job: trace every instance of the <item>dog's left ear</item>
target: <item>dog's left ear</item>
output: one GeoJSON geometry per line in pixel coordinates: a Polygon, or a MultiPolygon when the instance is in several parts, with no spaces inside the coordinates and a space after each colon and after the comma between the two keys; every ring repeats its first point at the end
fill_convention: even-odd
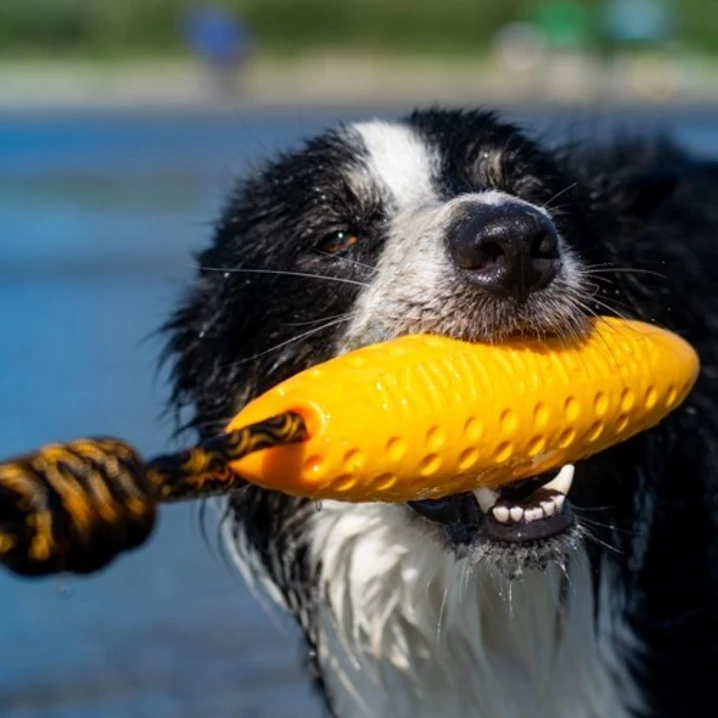
{"type": "Polygon", "coordinates": [[[690,158],[668,139],[660,136],[646,139],[637,139],[629,135],[616,138],[605,144],[601,143],[591,147],[584,153],[578,152],[574,157],[568,156],[574,168],[599,204],[621,214],[626,217],[640,220],[657,211],[680,190],[693,164],[690,158]]]}
{"type": "Polygon", "coordinates": [[[680,169],[669,167],[654,168],[649,172],[636,173],[625,177],[622,183],[622,191],[625,203],[624,207],[626,212],[635,217],[645,217],[671,197],[681,181],[682,173],[680,169]]]}

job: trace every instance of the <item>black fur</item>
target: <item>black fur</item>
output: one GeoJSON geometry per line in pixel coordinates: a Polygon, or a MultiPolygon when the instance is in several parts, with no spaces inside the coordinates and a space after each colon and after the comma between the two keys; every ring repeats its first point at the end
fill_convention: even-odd
{"type": "MultiPolygon", "coordinates": [[[[588,542],[597,573],[611,560],[621,576],[616,589],[629,597],[627,621],[643,644],[633,670],[654,716],[714,716],[712,681],[718,662],[718,500],[715,456],[718,432],[718,298],[713,284],[718,278],[718,165],[692,157],[666,140],[621,140],[612,144],[548,151],[487,113],[437,110],[413,113],[406,121],[440,150],[442,161],[436,191],[445,200],[463,192],[499,189],[541,206],[547,205],[563,236],[588,264],[600,265],[593,311],[624,314],[649,320],[680,333],[696,347],[703,361],[702,375],[691,398],[660,427],[578,466],[571,499],[586,531],[597,540],[588,542]]],[[[199,256],[196,282],[169,324],[169,353],[174,367],[174,405],[193,408],[192,426],[203,438],[216,432],[245,401],[303,368],[332,356],[342,324],[316,329],[352,307],[364,282],[371,282],[371,269],[381,252],[392,210],[380,190],[357,197],[345,177],[356,165],[362,149],[341,131],[326,133],[295,152],[283,156],[235,190],[218,225],[211,246],[199,256]],[[320,251],[323,240],[343,230],[359,237],[346,255],[352,264],[320,251]],[[357,284],[272,274],[243,273],[241,268],[321,274],[357,284]]],[[[302,538],[302,516],[315,508],[309,503],[252,487],[231,500],[229,520],[244,527],[247,538],[304,629],[310,649],[314,641],[315,569],[306,558],[306,545],[302,538]]]]}

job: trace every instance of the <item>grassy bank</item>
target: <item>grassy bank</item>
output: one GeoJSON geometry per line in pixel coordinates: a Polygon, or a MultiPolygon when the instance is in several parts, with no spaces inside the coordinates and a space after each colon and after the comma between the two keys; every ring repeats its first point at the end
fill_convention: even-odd
{"type": "Polygon", "coordinates": [[[550,58],[529,72],[512,72],[488,58],[381,57],[374,54],[323,54],[307,54],[299,58],[264,55],[253,60],[238,76],[234,94],[222,90],[203,66],[185,59],[135,60],[0,61],[0,108],[167,107],[207,108],[217,106],[248,107],[279,106],[409,104],[447,103],[451,104],[574,103],[582,104],[716,102],[718,98],[716,60],[697,57],[620,57],[611,65],[602,64],[596,57],[584,56],[550,58]]]}
{"type": "MultiPolygon", "coordinates": [[[[264,50],[277,54],[316,52],[338,47],[360,52],[379,51],[385,54],[455,54],[480,53],[485,50],[496,30],[507,22],[535,17],[536,0],[214,0],[214,4],[224,6],[246,21],[258,43],[264,50]]],[[[57,55],[125,56],[136,54],[159,56],[180,54],[184,51],[181,35],[182,18],[188,7],[201,4],[196,0],[3,0],[0,4],[0,56],[57,55]]],[[[687,46],[700,51],[718,51],[718,3],[713,0],[681,0],[674,3],[678,36],[687,46]]],[[[585,11],[590,35],[598,38],[601,0],[577,0],[585,11]]]]}

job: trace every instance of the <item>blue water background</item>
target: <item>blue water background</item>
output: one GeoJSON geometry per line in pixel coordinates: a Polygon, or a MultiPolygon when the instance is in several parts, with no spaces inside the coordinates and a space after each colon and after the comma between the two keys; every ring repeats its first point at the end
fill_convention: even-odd
{"type": "MultiPolygon", "coordinates": [[[[0,116],[0,458],[30,449],[44,442],[100,433],[124,437],[148,454],[171,448],[171,422],[160,418],[167,392],[165,377],[155,371],[161,341],[151,333],[162,323],[191,271],[191,251],[202,247],[232,179],[259,165],[262,158],[335,121],[396,112],[380,109],[367,111],[285,109],[268,112],[118,113],[17,113],[0,116]]],[[[297,635],[290,623],[263,610],[222,555],[211,516],[203,540],[196,506],[185,505],[162,510],[159,529],[146,547],[121,559],[96,577],[24,581],[0,572],[0,716],[103,718],[114,716],[293,717],[320,715],[318,705],[299,669],[297,635]]],[[[548,138],[568,132],[578,136],[603,133],[611,123],[641,131],[662,127],[673,131],[693,149],[718,156],[718,112],[688,109],[603,112],[599,121],[585,111],[560,113],[535,109],[516,113],[517,119],[548,138]]]]}

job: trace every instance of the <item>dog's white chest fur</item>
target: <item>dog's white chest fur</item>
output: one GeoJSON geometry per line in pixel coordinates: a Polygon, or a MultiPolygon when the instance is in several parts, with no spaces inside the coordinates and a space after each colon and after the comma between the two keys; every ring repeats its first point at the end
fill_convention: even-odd
{"type": "Polygon", "coordinates": [[[514,582],[453,557],[419,525],[409,521],[404,507],[375,504],[355,505],[327,502],[311,521],[312,550],[321,567],[318,656],[335,709],[340,717],[377,716],[391,718],[478,716],[488,718],[540,717],[551,718],[623,718],[639,705],[638,695],[629,679],[624,660],[636,647],[619,618],[620,597],[612,593],[608,564],[604,568],[597,615],[588,563],[580,548],[569,565],[567,593],[561,601],[561,567],[529,572],[514,582]]]}

